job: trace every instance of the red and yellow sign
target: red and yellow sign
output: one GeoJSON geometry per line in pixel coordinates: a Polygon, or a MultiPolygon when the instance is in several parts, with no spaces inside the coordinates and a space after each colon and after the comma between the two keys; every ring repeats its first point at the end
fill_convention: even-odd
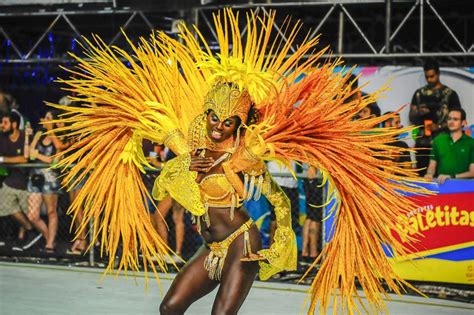
{"type": "MultiPolygon", "coordinates": [[[[404,231],[409,235],[414,235],[418,233],[419,242],[414,243],[413,254],[408,257],[398,257],[393,260],[395,270],[402,278],[410,280],[474,284],[474,192],[462,192],[458,193],[441,193],[437,195],[420,197],[406,197],[415,199],[419,207],[408,214],[410,224],[404,231]]],[[[474,185],[474,181],[468,181],[469,185],[474,185]]]]}

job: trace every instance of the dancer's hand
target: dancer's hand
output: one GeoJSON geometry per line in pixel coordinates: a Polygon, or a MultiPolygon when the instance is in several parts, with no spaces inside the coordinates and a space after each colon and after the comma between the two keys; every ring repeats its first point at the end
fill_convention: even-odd
{"type": "Polygon", "coordinates": [[[191,161],[189,169],[191,171],[203,172],[207,172],[212,166],[214,159],[210,157],[203,157],[199,156],[199,152],[195,150],[195,152],[191,154],[191,161]]]}
{"type": "Polygon", "coordinates": [[[249,254],[249,255],[240,259],[240,261],[245,262],[264,261],[262,262],[269,263],[269,261],[264,257],[257,253],[258,254],[252,253],[249,254]]]}
{"type": "Polygon", "coordinates": [[[265,141],[263,136],[267,131],[271,127],[266,125],[263,124],[259,125],[254,125],[248,126],[245,132],[245,146],[250,153],[256,157],[261,158],[265,157],[271,151],[272,151],[265,141]]]}

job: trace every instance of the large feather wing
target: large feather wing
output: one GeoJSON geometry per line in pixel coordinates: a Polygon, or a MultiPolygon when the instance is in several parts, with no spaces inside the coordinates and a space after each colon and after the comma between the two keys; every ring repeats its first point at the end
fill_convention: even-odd
{"type": "Polygon", "coordinates": [[[396,137],[412,129],[374,128],[392,116],[355,120],[354,116],[364,107],[375,101],[381,91],[362,98],[352,97],[358,94],[359,88],[351,89],[352,82],[348,82],[351,71],[344,75],[334,72],[337,60],[311,70],[301,81],[283,89],[277,96],[262,107],[262,124],[252,127],[253,131],[260,130],[260,136],[271,149],[267,158],[287,163],[292,159],[314,166],[321,170],[325,181],[328,185],[328,200],[335,199],[333,209],[337,223],[333,231],[333,237],[313,265],[324,259],[310,290],[310,314],[315,311],[316,303],[320,301],[320,313],[327,312],[329,305],[334,301],[334,308],[349,313],[368,311],[363,304],[357,304],[355,300],[360,300],[355,283],[359,282],[367,298],[371,312],[381,311],[386,307],[382,298],[386,291],[380,282],[385,281],[389,289],[400,294],[404,285],[412,287],[395,273],[382,247],[388,244],[396,255],[405,255],[409,249],[398,241],[397,236],[406,236],[402,229],[408,225],[406,214],[415,208],[414,203],[403,197],[402,193],[425,194],[430,193],[416,184],[422,181],[410,165],[398,163],[392,158],[412,150],[390,146],[396,137]]]}
{"type": "Polygon", "coordinates": [[[130,43],[134,56],[116,47],[108,47],[99,37],[94,37],[93,42],[87,40],[86,55],[84,59],[74,56],[79,64],[73,69],[65,69],[72,74],[71,78],[59,80],[73,96],[72,100],[81,106],[64,106],[48,103],[64,112],[58,121],[66,125],[55,130],[76,139],[72,147],[59,154],[67,156],[56,165],[65,171],[64,185],[71,189],[83,180],[88,179],[68,211],[75,215],[84,208],[84,219],[79,230],[87,231],[91,223],[94,242],[100,240],[101,252],[109,255],[108,272],[115,268],[115,256],[121,255],[118,270],[126,269],[138,270],[140,264],[139,253],[143,258],[143,266],[146,270],[150,267],[156,273],[156,267],[152,260],[156,259],[161,270],[166,270],[164,256],[169,254],[170,250],[160,238],[150,222],[147,201],[151,197],[142,181],[141,173],[148,164],[141,148],[142,140],[146,138],[158,143],[163,143],[169,134],[178,131],[184,136],[195,112],[200,112],[202,105],[196,105],[194,97],[200,95],[199,75],[193,74],[194,80],[185,81],[175,62],[167,56],[172,54],[165,39],[155,36],[150,40],[137,47],[130,43]],[[188,93],[193,87],[196,94],[188,93]]]}

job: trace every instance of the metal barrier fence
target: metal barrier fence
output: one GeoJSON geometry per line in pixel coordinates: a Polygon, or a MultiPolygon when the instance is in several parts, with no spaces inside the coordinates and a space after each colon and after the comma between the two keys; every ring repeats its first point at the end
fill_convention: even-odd
{"type": "MultiPolygon", "coordinates": [[[[28,204],[23,207],[22,211],[35,228],[35,233],[26,233],[17,220],[11,215],[6,215],[0,216],[0,257],[6,259],[23,260],[27,259],[42,262],[57,262],[74,263],[92,266],[104,266],[107,262],[107,257],[100,257],[98,244],[94,244],[88,253],[81,251],[80,245],[77,251],[72,251],[74,233],[74,229],[71,225],[73,219],[66,213],[74,193],[67,192],[60,187],[54,187],[52,175],[45,172],[47,165],[41,164],[5,165],[0,165],[8,172],[15,168],[20,169],[28,178],[28,191],[24,191],[28,199],[28,204]],[[57,219],[57,228],[56,237],[53,244],[54,248],[48,249],[45,238],[38,231],[45,227],[51,234],[51,223],[57,219]],[[32,245],[27,243],[37,238],[37,242],[32,245]],[[46,180],[37,174],[43,174],[46,180]]],[[[293,208],[299,208],[298,211],[293,211],[293,227],[297,236],[300,253],[303,242],[303,227],[305,223],[308,208],[306,202],[306,192],[309,188],[314,189],[311,201],[314,204],[323,204],[324,189],[316,187],[321,182],[319,178],[308,182],[304,174],[298,174],[298,187],[293,189],[284,189],[292,202],[293,208]]],[[[184,225],[184,240],[181,253],[183,258],[189,259],[202,244],[201,238],[192,222],[190,215],[186,211],[182,217],[184,225]]],[[[180,219],[174,212],[179,212],[179,208],[174,204],[172,209],[168,212],[165,218],[169,227],[168,236],[168,241],[171,248],[176,248],[176,227],[175,220],[180,219]]],[[[269,244],[270,209],[259,209],[259,214],[251,213],[249,214],[260,216],[260,229],[264,246],[269,244]]],[[[10,187],[3,183],[0,193],[0,207],[12,207],[19,204],[18,196],[9,193],[10,187]]],[[[155,179],[160,172],[149,170],[142,176],[146,185],[150,191],[155,179]]],[[[318,246],[320,251],[322,245],[321,241],[323,238],[320,229],[317,230],[319,242],[318,246]]],[[[292,176],[284,173],[271,173],[274,178],[292,176]]],[[[87,238],[83,245],[89,245],[91,240],[87,238]]],[[[0,177],[2,183],[5,177],[0,177]]],[[[249,213],[255,210],[249,208],[249,213]]],[[[316,210],[322,212],[321,207],[316,210]]],[[[153,220],[153,214],[149,217],[153,220]]]]}

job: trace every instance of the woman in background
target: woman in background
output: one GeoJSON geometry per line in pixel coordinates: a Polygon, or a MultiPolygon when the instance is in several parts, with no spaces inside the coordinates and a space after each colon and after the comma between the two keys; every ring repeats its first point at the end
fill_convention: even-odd
{"type": "MultiPolygon", "coordinates": [[[[44,167],[32,169],[28,186],[29,195],[28,200],[28,217],[33,224],[39,229],[46,239],[45,252],[51,254],[55,252],[56,241],[56,236],[58,228],[57,204],[60,185],[58,179],[58,175],[56,171],[48,169],[46,165],[44,167]],[[41,208],[43,201],[46,206],[48,221],[47,225],[41,218],[41,208]]],[[[49,165],[55,162],[53,157],[58,151],[50,135],[45,133],[53,128],[53,112],[49,110],[41,120],[43,128],[36,133],[29,148],[29,159],[35,161],[49,165]]]]}

